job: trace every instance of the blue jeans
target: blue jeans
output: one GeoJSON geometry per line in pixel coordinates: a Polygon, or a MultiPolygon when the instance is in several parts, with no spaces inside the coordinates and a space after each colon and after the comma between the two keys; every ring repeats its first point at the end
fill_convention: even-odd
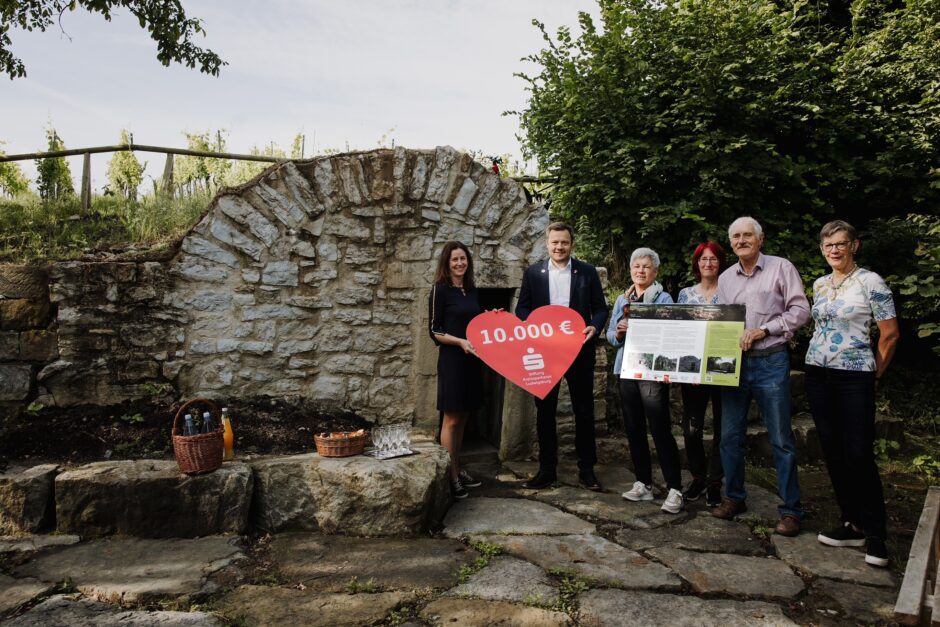
{"type": "Polygon", "coordinates": [[[781,514],[789,514],[801,519],[804,515],[800,501],[795,444],[792,430],[791,411],[789,354],[786,350],[771,355],[752,357],[742,356],[740,384],[737,388],[725,387],[722,391],[723,416],[720,448],[726,483],[726,496],[736,501],[743,501],[747,498],[744,484],[745,470],[747,415],[751,399],[756,400],[772,446],[780,496],[784,503],[778,508],[781,514]]]}

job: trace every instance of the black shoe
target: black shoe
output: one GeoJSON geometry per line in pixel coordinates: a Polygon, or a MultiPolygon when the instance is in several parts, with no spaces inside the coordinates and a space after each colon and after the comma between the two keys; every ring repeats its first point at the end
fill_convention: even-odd
{"type": "Polygon", "coordinates": [[[593,470],[579,471],[579,484],[586,489],[597,492],[602,492],[603,489],[596,476],[593,470]]]}
{"type": "Polygon", "coordinates": [[[455,499],[463,499],[467,498],[469,494],[458,478],[458,480],[451,480],[451,490],[452,494],[455,499]]]}
{"type": "Polygon", "coordinates": [[[722,498],[721,495],[721,482],[713,482],[708,485],[706,492],[706,507],[713,508],[720,506],[722,498]]]}
{"type": "Polygon", "coordinates": [[[551,486],[557,481],[557,476],[539,473],[538,472],[535,476],[522,483],[522,487],[528,489],[543,489],[551,486]]]}
{"type": "Polygon", "coordinates": [[[868,537],[866,540],[867,546],[866,551],[865,562],[870,565],[878,567],[886,567],[889,561],[887,549],[884,539],[876,537],[868,537]]]}
{"type": "Polygon", "coordinates": [[[686,489],[682,492],[683,499],[686,501],[695,501],[705,492],[708,485],[706,481],[699,477],[695,477],[686,489]]]}
{"type": "Polygon", "coordinates": [[[838,547],[860,547],[865,545],[865,537],[863,533],[855,530],[850,523],[847,522],[842,525],[831,530],[818,533],[817,540],[821,543],[829,546],[838,547]]]}
{"type": "Polygon", "coordinates": [[[471,488],[481,487],[482,483],[481,481],[473,477],[468,473],[464,470],[460,470],[459,475],[459,479],[464,487],[471,488]]]}

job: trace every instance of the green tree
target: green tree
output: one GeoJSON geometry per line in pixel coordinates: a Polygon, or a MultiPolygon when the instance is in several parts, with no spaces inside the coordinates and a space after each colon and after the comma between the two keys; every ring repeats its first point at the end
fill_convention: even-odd
{"type": "Polygon", "coordinates": [[[12,79],[26,76],[26,69],[22,61],[12,53],[10,31],[17,29],[44,32],[55,24],[62,24],[64,13],[78,9],[99,14],[107,21],[122,8],[137,18],[141,28],[146,29],[157,46],[157,59],[166,67],[172,62],[180,63],[208,74],[217,75],[226,62],[211,50],[198,47],[194,42],[197,35],[205,34],[200,20],[188,17],[180,0],[12,0],[0,3],[0,69],[12,79]]]}
{"type": "MultiPolygon", "coordinates": [[[[231,161],[223,158],[200,157],[183,155],[177,158],[175,168],[176,182],[180,190],[191,195],[199,191],[206,192],[214,191],[224,184],[232,167],[231,161]]],[[[225,152],[226,144],[225,131],[217,130],[214,134],[208,130],[201,133],[192,133],[184,132],[187,142],[187,149],[205,152],[225,152]]]]}
{"type": "MultiPolygon", "coordinates": [[[[69,165],[64,157],[48,157],[35,160],[36,166],[38,172],[37,185],[39,195],[45,201],[52,201],[74,195],[74,188],[69,165]]],[[[54,129],[50,127],[46,131],[48,152],[64,150],[65,145],[54,129]]]]}
{"type": "MultiPolygon", "coordinates": [[[[255,161],[238,160],[225,180],[225,184],[231,186],[239,185],[249,181],[266,169],[271,166],[271,163],[255,161]]],[[[249,150],[249,154],[263,156],[287,159],[285,151],[272,141],[262,149],[255,145],[249,150]]],[[[295,150],[299,153],[298,135],[294,139],[291,158],[299,158],[299,156],[293,156],[295,150]]]]}
{"type": "MultiPolygon", "coordinates": [[[[115,152],[108,164],[107,173],[110,186],[115,192],[132,201],[136,201],[138,189],[143,179],[143,174],[146,164],[141,164],[132,151],[126,151],[115,152]]],[[[119,144],[130,144],[130,136],[127,130],[122,129],[119,144]]]]}
{"type": "Polygon", "coordinates": [[[295,136],[292,142],[291,149],[290,158],[295,160],[303,158],[305,139],[304,135],[302,133],[298,132],[295,136]]]}
{"type": "MultiPolygon", "coordinates": [[[[2,162],[0,165],[0,193],[10,198],[27,192],[29,188],[28,180],[17,162],[2,162]]],[[[0,141],[0,147],[6,142],[0,141]]],[[[5,153],[0,149],[0,156],[5,153]]]]}
{"type": "Polygon", "coordinates": [[[931,211],[939,196],[935,177],[931,184],[928,164],[937,164],[936,116],[936,61],[920,57],[934,52],[938,0],[909,0],[905,9],[893,11],[885,2],[855,2],[851,27],[844,27],[842,13],[828,10],[839,3],[780,2],[765,0],[599,0],[602,29],[586,14],[580,14],[581,36],[575,37],[564,27],[553,37],[541,28],[547,47],[530,58],[538,72],[522,75],[532,94],[521,114],[526,154],[536,156],[543,172],[559,179],[552,210],[577,223],[591,250],[604,251],[614,282],[625,283],[625,260],[633,246],[650,245],[663,256],[662,274],[671,290],[689,279],[686,267],[692,245],[705,238],[724,240],[727,225],[738,215],[753,214],[769,231],[768,250],[790,256],[809,281],[824,270],[815,242],[820,224],[835,216],[847,218],[863,229],[873,217],[931,211]],[[895,101],[888,112],[876,93],[883,81],[896,87],[889,96],[895,101]],[[932,121],[912,121],[910,105],[929,95],[916,114],[932,113],[932,121]],[[915,58],[925,64],[925,71],[909,67],[915,58]]]}

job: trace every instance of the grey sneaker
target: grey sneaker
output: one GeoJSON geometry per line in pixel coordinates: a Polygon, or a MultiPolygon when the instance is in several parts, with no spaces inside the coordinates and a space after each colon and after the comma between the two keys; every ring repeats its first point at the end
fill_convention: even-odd
{"type": "Polygon", "coordinates": [[[469,488],[481,487],[482,483],[481,481],[472,477],[469,473],[464,470],[460,470],[459,475],[459,479],[463,486],[469,488]]]}
{"type": "Polygon", "coordinates": [[[630,501],[649,501],[653,500],[652,487],[646,485],[639,481],[638,481],[633,484],[632,489],[622,494],[623,498],[630,501]]]}
{"type": "Polygon", "coordinates": [[[682,493],[678,490],[674,489],[670,489],[666,499],[664,501],[661,510],[667,513],[673,514],[677,514],[682,511],[684,504],[684,499],[682,493]]]}

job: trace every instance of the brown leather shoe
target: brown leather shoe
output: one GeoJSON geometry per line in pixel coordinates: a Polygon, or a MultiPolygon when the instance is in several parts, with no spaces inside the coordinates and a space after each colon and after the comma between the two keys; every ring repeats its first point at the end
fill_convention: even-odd
{"type": "Polygon", "coordinates": [[[736,501],[727,497],[724,497],[720,505],[711,511],[711,515],[719,519],[730,520],[734,518],[734,517],[747,511],[746,503],[743,501],[736,501]]]}
{"type": "Polygon", "coordinates": [[[798,535],[801,530],[801,522],[797,517],[784,513],[775,528],[775,533],[787,537],[793,537],[798,535]]]}

